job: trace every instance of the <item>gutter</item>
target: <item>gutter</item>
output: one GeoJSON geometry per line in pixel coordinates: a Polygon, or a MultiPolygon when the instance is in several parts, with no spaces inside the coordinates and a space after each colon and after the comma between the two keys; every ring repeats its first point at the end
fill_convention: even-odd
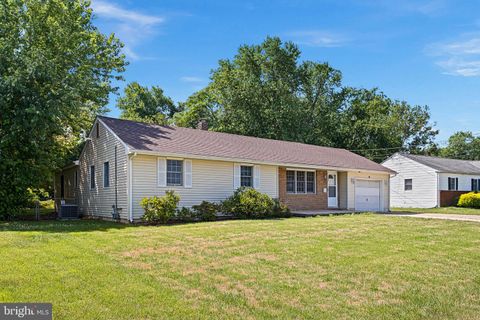
{"type": "Polygon", "coordinates": [[[347,168],[331,166],[321,166],[308,164],[288,163],[283,163],[263,161],[253,160],[249,159],[231,158],[226,158],[215,156],[207,156],[191,154],[185,154],[162,152],[139,150],[132,150],[130,151],[136,154],[140,154],[157,156],[168,157],[173,157],[195,159],[223,161],[245,163],[251,163],[267,165],[287,167],[303,168],[307,168],[321,170],[344,171],[351,171],[372,173],[381,174],[396,174],[396,172],[390,169],[386,168],[388,170],[382,171],[376,170],[372,170],[357,168],[347,168]]]}

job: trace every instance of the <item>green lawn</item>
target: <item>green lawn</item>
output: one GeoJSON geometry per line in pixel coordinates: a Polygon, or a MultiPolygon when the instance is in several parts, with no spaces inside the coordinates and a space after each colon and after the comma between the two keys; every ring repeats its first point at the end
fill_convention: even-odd
{"type": "Polygon", "coordinates": [[[415,219],[367,214],[361,215],[255,221],[228,221],[157,227],[131,226],[95,221],[56,221],[0,223],[0,302],[24,301],[53,302],[55,319],[160,319],[164,318],[195,319],[201,318],[246,319],[260,318],[371,319],[480,319],[480,223],[415,219]]]}
{"type": "Polygon", "coordinates": [[[433,213],[452,214],[475,215],[480,215],[480,209],[467,208],[455,207],[442,207],[440,208],[426,208],[428,209],[422,208],[391,208],[392,212],[402,212],[423,213],[433,213]]]}

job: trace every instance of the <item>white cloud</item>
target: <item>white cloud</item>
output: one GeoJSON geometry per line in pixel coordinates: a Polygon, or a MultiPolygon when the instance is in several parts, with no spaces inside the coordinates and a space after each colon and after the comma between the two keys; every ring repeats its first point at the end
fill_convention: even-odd
{"type": "Polygon", "coordinates": [[[116,4],[102,0],[94,0],[91,5],[94,15],[113,22],[113,32],[125,43],[124,52],[130,59],[135,60],[141,59],[140,55],[133,49],[143,41],[156,33],[156,28],[161,24],[165,22],[165,18],[158,16],[146,14],[131,10],[124,9],[116,4]]]}
{"type": "Polygon", "coordinates": [[[180,78],[181,81],[189,83],[201,83],[205,81],[203,78],[201,78],[193,76],[184,76],[180,78]]]}
{"type": "Polygon", "coordinates": [[[443,69],[445,74],[461,76],[467,77],[480,76],[480,34],[466,34],[461,37],[458,40],[432,44],[426,47],[426,54],[437,57],[435,63],[443,69]]]}
{"type": "Polygon", "coordinates": [[[128,21],[143,25],[153,25],[164,22],[164,18],[160,17],[143,14],[129,10],[121,8],[114,4],[103,1],[97,1],[92,2],[92,7],[95,13],[102,16],[112,18],[117,20],[128,21]]]}
{"type": "Polygon", "coordinates": [[[292,38],[293,41],[297,43],[314,47],[339,47],[345,45],[348,40],[342,35],[326,31],[318,30],[304,30],[300,31],[296,31],[290,32],[285,35],[292,38]]]}

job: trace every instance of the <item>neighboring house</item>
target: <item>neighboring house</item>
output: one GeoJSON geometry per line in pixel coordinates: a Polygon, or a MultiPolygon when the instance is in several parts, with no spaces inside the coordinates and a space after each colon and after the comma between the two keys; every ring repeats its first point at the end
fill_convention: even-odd
{"type": "Polygon", "coordinates": [[[382,165],[393,170],[398,173],[391,177],[390,190],[391,207],[397,207],[428,208],[455,205],[456,199],[462,194],[467,192],[480,190],[480,161],[469,161],[425,156],[396,153],[382,163],[382,165]]]}
{"type": "Polygon", "coordinates": [[[168,190],[175,190],[181,197],[180,206],[190,207],[204,201],[219,202],[230,196],[240,186],[252,187],[286,204],[293,210],[347,209],[361,211],[389,211],[389,181],[392,171],[372,161],[346,150],[208,131],[204,123],[196,129],[148,124],[98,116],[80,157],[78,166],[68,168],[57,175],[56,194],[59,201],[59,181],[65,181],[65,175],[79,175],[74,185],[77,199],[69,202],[77,204],[80,212],[88,216],[111,218],[113,209],[118,208],[122,220],[139,221],[144,213],[139,203],[144,197],[161,196],[168,190]]]}

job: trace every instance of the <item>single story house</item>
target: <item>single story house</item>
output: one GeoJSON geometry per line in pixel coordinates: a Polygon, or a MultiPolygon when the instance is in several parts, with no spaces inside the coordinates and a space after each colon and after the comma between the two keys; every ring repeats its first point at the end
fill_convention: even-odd
{"type": "Polygon", "coordinates": [[[401,153],[396,153],[382,163],[382,165],[393,170],[398,173],[392,176],[390,186],[390,199],[392,207],[430,208],[455,205],[456,199],[463,193],[480,190],[480,161],[471,161],[416,155],[401,153]]]}
{"type": "Polygon", "coordinates": [[[362,211],[389,211],[389,181],[392,170],[347,150],[209,131],[204,122],[200,124],[198,129],[158,125],[98,116],[95,121],[84,148],[77,163],[66,168],[55,177],[57,208],[61,203],[75,203],[82,215],[108,218],[112,218],[112,212],[116,208],[122,220],[133,222],[141,219],[143,212],[139,202],[146,197],[165,195],[166,190],[173,190],[181,196],[180,206],[190,207],[204,201],[219,202],[230,196],[240,186],[252,187],[285,203],[293,210],[310,210],[343,209],[362,211]],[[66,193],[66,188],[74,188],[66,193]]]}

